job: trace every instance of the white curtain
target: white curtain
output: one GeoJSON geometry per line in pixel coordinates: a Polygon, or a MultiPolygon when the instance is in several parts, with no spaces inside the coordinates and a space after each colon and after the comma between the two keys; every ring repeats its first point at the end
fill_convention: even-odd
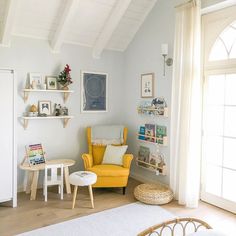
{"type": "Polygon", "coordinates": [[[171,124],[170,151],[170,185],[175,194],[175,198],[178,199],[179,203],[193,208],[198,206],[200,183],[200,167],[201,145],[201,90],[200,67],[200,27],[201,23],[200,12],[200,2],[196,1],[189,1],[189,2],[178,7],[176,7],[176,25],[175,32],[174,55],[172,86],[171,124]]]}

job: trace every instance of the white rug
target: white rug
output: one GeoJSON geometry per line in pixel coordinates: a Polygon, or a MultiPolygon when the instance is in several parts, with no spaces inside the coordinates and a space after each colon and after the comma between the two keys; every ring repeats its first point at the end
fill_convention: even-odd
{"type": "Polygon", "coordinates": [[[100,212],[90,215],[71,220],[45,227],[35,230],[21,234],[19,235],[23,236],[87,236],[135,236],[142,231],[151,226],[158,223],[174,218],[174,215],[165,210],[158,206],[146,205],[138,202],[115,208],[111,209],[100,212]]]}

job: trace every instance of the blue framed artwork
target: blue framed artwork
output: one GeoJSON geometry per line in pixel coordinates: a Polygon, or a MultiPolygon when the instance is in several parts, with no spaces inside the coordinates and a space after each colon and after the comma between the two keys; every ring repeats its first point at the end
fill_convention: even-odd
{"type": "Polygon", "coordinates": [[[108,74],[104,73],[92,72],[82,71],[81,95],[81,112],[107,112],[108,110],[108,84],[107,77],[108,79],[108,74]]]}

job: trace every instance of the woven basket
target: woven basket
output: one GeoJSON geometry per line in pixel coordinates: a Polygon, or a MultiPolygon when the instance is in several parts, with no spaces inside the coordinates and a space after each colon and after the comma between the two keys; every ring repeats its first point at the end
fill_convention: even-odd
{"type": "Polygon", "coordinates": [[[171,189],[164,185],[157,183],[159,184],[142,184],[137,186],[134,191],[134,195],[136,199],[142,202],[147,204],[160,205],[168,203],[173,199],[173,193],[171,189]]]}

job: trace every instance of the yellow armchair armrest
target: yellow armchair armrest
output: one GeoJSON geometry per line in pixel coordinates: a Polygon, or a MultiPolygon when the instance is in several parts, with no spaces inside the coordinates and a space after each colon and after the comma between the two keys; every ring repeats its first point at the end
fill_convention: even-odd
{"type": "Polygon", "coordinates": [[[133,158],[133,155],[131,154],[125,154],[123,157],[123,167],[126,168],[130,169],[131,162],[133,158]]]}
{"type": "Polygon", "coordinates": [[[83,153],[82,158],[84,162],[85,171],[86,169],[87,171],[87,169],[92,167],[93,165],[93,159],[92,155],[88,154],[84,154],[83,153]]]}

